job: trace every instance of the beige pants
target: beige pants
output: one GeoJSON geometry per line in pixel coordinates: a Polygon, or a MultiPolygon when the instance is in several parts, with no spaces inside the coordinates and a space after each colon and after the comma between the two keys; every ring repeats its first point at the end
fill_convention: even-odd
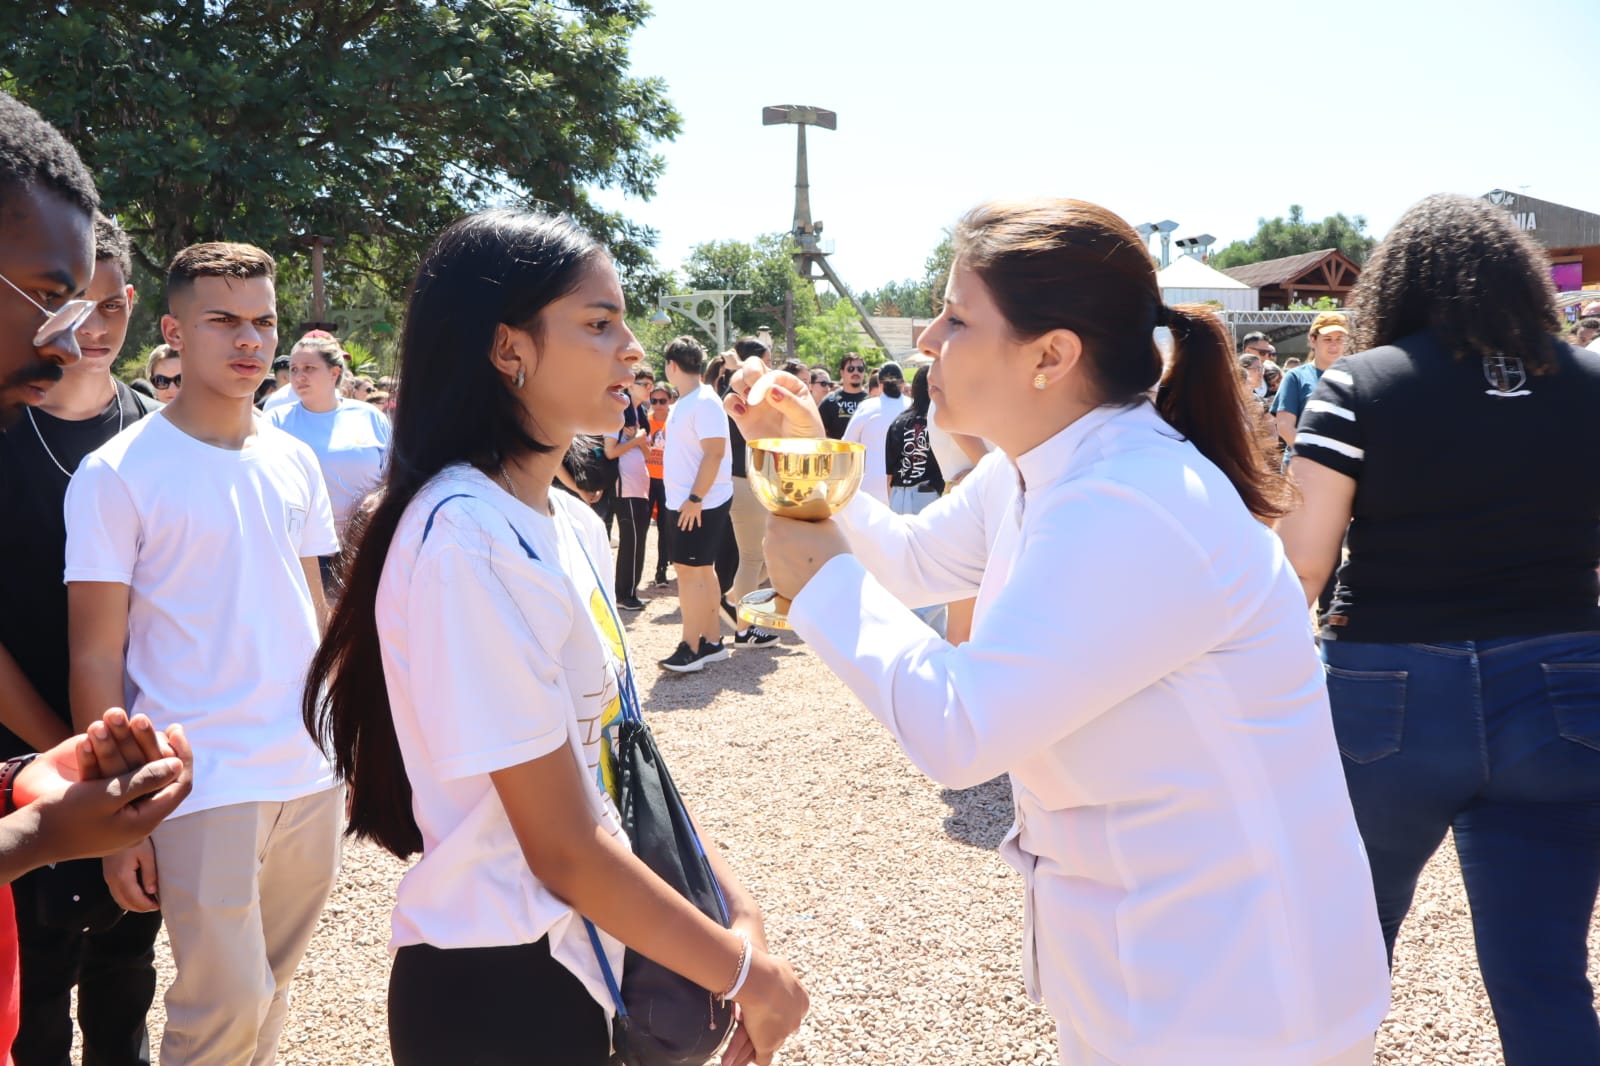
{"type": "Polygon", "coordinates": [[[153,834],[163,914],[177,971],[165,998],[167,1020],[159,1055],[163,1066],[265,1066],[273,1061],[286,1015],[288,986],[318,923],[339,865],[343,814],[343,789],[335,789],[283,803],[243,803],[166,820],[153,834]]]}
{"type": "Polygon", "coordinates": [[[757,589],[766,575],[763,548],[763,542],[768,513],[758,500],[747,478],[735,477],[733,481],[733,492],[730,519],[738,547],[739,565],[729,595],[729,602],[736,606],[742,598],[757,589]]]}
{"type": "MultiPolygon", "coordinates": [[[[1062,1066],[1118,1066],[1110,1059],[1102,1056],[1081,1039],[1070,1026],[1058,1022],[1057,1029],[1060,1045],[1062,1066]]],[[[1375,1034],[1341,1053],[1314,1066],[1372,1066],[1375,1055],[1375,1034]]]]}

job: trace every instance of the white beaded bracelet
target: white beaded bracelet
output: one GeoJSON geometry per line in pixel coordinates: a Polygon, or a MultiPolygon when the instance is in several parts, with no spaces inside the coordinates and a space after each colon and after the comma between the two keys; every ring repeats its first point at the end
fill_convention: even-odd
{"type": "Polygon", "coordinates": [[[748,935],[741,933],[742,947],[738,972],[732,985],[720,998],[724,1003],[734,999],[742,988],[748,977],[750,971],[753,954],[752,944],[748,935]]]}

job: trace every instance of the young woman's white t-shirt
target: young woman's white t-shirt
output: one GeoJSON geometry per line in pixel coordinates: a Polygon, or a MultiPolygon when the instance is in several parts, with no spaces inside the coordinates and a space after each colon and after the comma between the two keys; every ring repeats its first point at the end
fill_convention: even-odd
{"type": "MultiPolygon", "coordinates": [[[[389,950],[420,943],[446,948],[519,945],[549,937],[552,956],[580,979],[608,1014],[614,1009],[581,917],[532,875],[489,774],[566,748],[583,764],[595,820],[618,838],[624,835],[611,793],[614,771],[609,731],[621,715],[622,685],[631,685],[624,639],[599,572],[611,572],[605,529],[591,509],[564,493],[549,493],[553,514],[538,514],[473,467],[458,464],[440,473],[419,492],[402,517],[385,562],[374,609],[392,714],[424,844],[422,857],[399,882],[389,950]]],[[[614,974],[621,975],[623,947],[601,931],[614,974]]]]}

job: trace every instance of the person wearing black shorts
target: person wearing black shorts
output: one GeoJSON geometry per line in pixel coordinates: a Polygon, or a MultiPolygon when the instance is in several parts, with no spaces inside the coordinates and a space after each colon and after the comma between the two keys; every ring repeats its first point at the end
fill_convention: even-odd
{"type": "Polygon", "coordinates": [[[714,567],[724,548],[730,526],[731,502],[712,508],[701,508],[699,524],[687,527],[680,525],[675,538],[671,558],[675,567],[714,567]]]}
{"type": "Polygon", "coordinates": [[[664,363],[668,379],[681,393],[668,418],[663,466],[667,503],[679,516],[671,557],[677,576],[684,635],[675,653],[658,663],[663,669],[679,673],[700,672],[706,663],[727,660],[730,652],[722,640],[719,607],[721,591],[715,568],[730,528],[729,514],[733,492],[728,420],[715,389],[702,383],[706,354],[694,339],[682,336],[666,346],[664,363]]]}

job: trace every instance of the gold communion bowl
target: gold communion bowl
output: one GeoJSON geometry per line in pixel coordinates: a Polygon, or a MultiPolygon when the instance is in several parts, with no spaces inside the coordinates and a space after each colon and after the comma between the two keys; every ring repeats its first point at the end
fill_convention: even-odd
{"type": "Polygon", "coordinates": [[[865,472],[865,447],[860,444],[828,439],[788,438],[764,438],[749,442],[748,478],[757,497],[768,510],[782,517],[810,521],[824,520],[843,508],[859,488],[865,472]]]}
{"type": "MultiPolygon", "coordinates": [[[[747,476],[755,496],[767,510],[781,517],[807,521],[823,521],[840,511],[856,493],[865,473],[865,445],[823,438],[763,438],[748,442],[747,476]]],[[[790,629],[786,616],[790,603],[771,589],[761,589],[741,599],[740,616],[743,621],[773,628],[790,629]]]]}

